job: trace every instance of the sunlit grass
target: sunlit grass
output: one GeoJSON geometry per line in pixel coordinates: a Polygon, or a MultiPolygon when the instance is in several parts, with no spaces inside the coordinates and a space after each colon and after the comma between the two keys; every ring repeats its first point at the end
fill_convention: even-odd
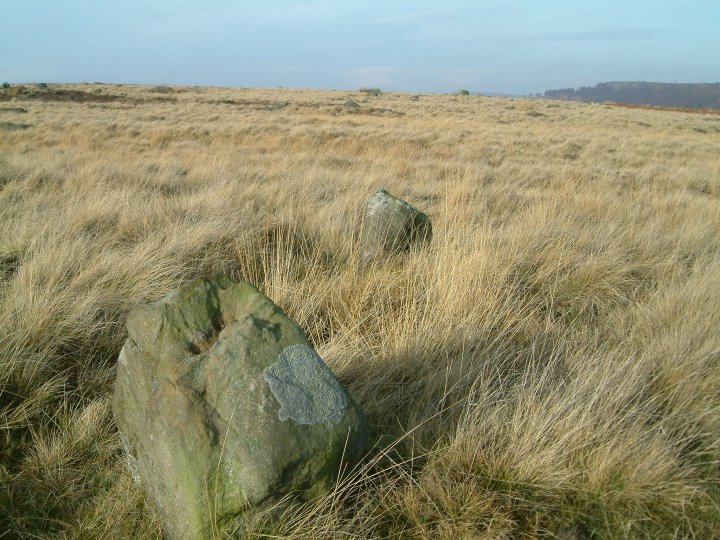
{"type": "Polygon", "coordinates": [[[720,450],[720,126],[719,116],[534,100],[428,95],[415,100],[403,94],[209,88],[178,89],[172,102],[139,101],[156,96],[149,88],[104,86],[104,92],[125,95],[108,103],[22,102],[27,131],[0,131],[0,529],[11,537],[160,538],[161,525],[127,472],[109,405],[126,312],[140,302],[157,299],[187,278],[217,272],[252,281],[302,325],[314,345],[365,410],[373,429],[375,449],[362,469],[349,473],[324,500],[288,510],[279,523],[268,524],[265,533],[284,538],[550,538],[561,526],[574,526],[598,538],[710,538],[720,534],[718,454],[720,450]],[[435,234],[431,247],[367,272],[358,268],[356,238],[365,199],[380,185],[430,214],[435,234]],[[342,105],[351,98],[361,106],[350,110],[342,105]]]}

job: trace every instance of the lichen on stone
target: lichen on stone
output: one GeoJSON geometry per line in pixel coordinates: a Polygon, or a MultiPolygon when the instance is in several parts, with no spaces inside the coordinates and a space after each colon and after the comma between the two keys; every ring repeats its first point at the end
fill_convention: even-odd
{"type": "Polygon", "coordinates": [[[328,422],[334,425],[341,421],[347,407],[347,400],[344,391],[328,367],[313,349],[303,344],[295,344],[284,349],[275,363],[263,370],[263,377],[268,383],[273,394],[280,405],[277,416],[282,422],[289,419],[301,424],[313,424],[328,422]]]}

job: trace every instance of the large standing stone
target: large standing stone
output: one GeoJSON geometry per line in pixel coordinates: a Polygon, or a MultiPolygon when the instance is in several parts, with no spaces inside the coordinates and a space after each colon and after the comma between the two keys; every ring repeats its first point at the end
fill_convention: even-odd
{"type": "Polygon", "coordinates": [[[244,527],[256,512],[267,508],[289,493],[296,492],[306,499],[330,490],[340,469],[361,459],[368,435],[364,415],[311,346],[300,327],[249,282],[236,284],[227,277],[192,280],[159,301],[135,308],[127,318],[128,338],[119,356],[113,409],[128,455],[131,470],[158,508],[169,539],[200,539],[212,536],[217,530],[244,527]]]}
{"type": "Polygon", "coordinates": [[[368,264],[379,261],[407,250],[414,244],[427,243],[432,239],[432,225],[428,216],[410,204],[393,196],[385,190],[380,187],[369,199],[366,205],[360,239],[360,256],[362,264],[368,264]]]}

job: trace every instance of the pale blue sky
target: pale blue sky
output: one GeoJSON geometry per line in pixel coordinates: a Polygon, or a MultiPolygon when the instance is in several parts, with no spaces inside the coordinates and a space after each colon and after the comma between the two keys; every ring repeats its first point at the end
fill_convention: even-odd
{"type": "Polygon", "coordinates": [[[578,0],[372,1],[312,0],[308,1],[184,0],[0,0],[0,82],[66,82],[89,81],[210,85],[308,87],[354,89],[361,86],[377,86],[388,90],[445,92],[463,88],[484,92],[528,93],[613,80],[640,80],[670,82],[720,82],[720,0],[611,0],[584,2],[578,0]]]}

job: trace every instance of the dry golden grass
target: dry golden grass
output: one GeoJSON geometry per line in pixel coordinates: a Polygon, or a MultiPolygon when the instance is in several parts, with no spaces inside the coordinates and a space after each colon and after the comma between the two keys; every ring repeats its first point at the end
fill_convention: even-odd
{"type": "Polygon", "coordinates": [[[577,526],[593,538],[710,538],[720,534],[720,116],[547,101],[460,96],[385,94],[373,98],[356,92],[206,88],[180,88],[160,102],[149,87],[88,85],[73,88],[124,97],[100,103],[21,101],[28,114],[1,111],[0,121],[31,124],[28,129],[0,130],[0,538],[159,538],[160,524],[127,473],[109,406],[115,359],[123,341],[125,313],[137,303],[158,298],[187,278],[216,271],[252,281],[301,323],[324,358],[365,409],[375,433],[375,450],[364,468],[346,476],[333,494],[309,507],[293,507],[266,532],[278,538],[551,538],[562,526],[577,526]],[[356,270],[356,233],[365,199],[380,185],[427,211],[436,231],[431,248],[365,274],[356,270]]]}

